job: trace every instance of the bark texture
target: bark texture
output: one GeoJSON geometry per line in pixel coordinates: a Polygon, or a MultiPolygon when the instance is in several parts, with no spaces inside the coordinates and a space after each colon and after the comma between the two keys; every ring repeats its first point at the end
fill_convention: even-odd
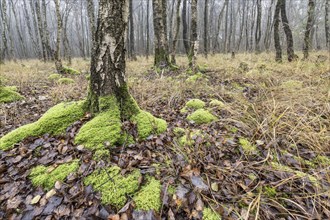
{"type": "Polygon", "coordinates": [[[197,8],[198,0],[192,0],[191,3],[191,26],[190,49],[188,57],[189,62],[189,66],[193,71],[196,70],[196,60],[199,44],[198,40],[197,25],[197,8]]]}
{"type": "Polygon", "coordinates": [[[311,44],[311,40],[310,36],[311,34],[311,30],[313,26],[313,19],[315,15],[315,4],[314,0],[309,0],[308,7],[308,18],[306,26],[305,34],[304,39],[304,49],[303,47],[304,55],[304,59],[307,59],[309,56],[309,49],[311,44]]]}
{"type": "MultiPolygon", "coordinates": [[[[90,89],[88,98],[89,110],[93,113],[100,111],[99,101],[99,97],[115,96],[122,110],[126,106],[131,104],[132,98],[129,93],[125,75],[125,69],[126,65],[125,58],[125,39],[128,16],[128,0],[99,0],[99,10],[97,26],[95,36],[95,50],[91,62],[91,72],[90,89]]],[[[129,110],[133,113],[138,110],[135,105],[131,105],[129,110]]],[[[122,118],[126,118],[129,117],[127,111],[122,111],[122,118]]]]}

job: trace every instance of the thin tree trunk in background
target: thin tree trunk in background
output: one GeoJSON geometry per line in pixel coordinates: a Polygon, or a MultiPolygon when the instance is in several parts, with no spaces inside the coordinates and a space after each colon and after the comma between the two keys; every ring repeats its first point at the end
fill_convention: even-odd
{"type": "Polygon", "coordinates": [[[173,40],[173,31],[174,27],[173,24],[174,10],[175,0],[174,0],[170,3],[172,4],[171,7],[171,12],[169,18],[169,31],[168,44],[169,48],[172,48],[173,40]]]}
{"type": "MultiPolygon", "coordinates": [[[[39,58],[41,58],[40,54],[40,50],[39,45],[35,39],[34,36],[33,31],[31,25],[30,15],[31,15],[28,11],[27,7],[26,0],[23,0],[24,8],[23,6],[24,10],[25,16],[24,16],[26,20],[26,24],[28,28],[28,33],[30,36],[31,41],[33,45],[33,48],[36,54],[39,58]]],[[[35,26],[36,36],[38,36],[38,30],[35,26]]],[[[34,17],[34,12],[32,8],[31,9],[32,17],[34,17]]]]}
{"type": "Polygon", "coordinates": [[[245,22],[246,20],[245,27],[245,48],[247,52],[249,49],[249,33],[248,35],[249,31],[248,25],[249,15],[249,1],[247,1],[246,17],[245,22]]]}
{"type": "Polygon", "coordinates": [[[84,61],[86,58],[86,52],[85,48],[86,50],[85,37],[85,28],[83,12],[83,1],[81,1],[80,8],[81,17],[80,15],[81,29],[81,40],[80,38],[81,44],[81,48],[82,54],[84,61]]]}
{"type": "Polygon", "coordinates": [[[23,54],[23,57],[26,57],[27,55],[26,43],[24,42],[21,30],[20,29],[18,20],[19,16],[17,16],[14,4],[15,3],[11,0],[12,11],[14,16],[13,16],[15,19],[16,29],[17,31],[20,44],[23,54]]]}
{"type": "Polygon", "coordinates": [[[255,49],[257,53],[260,53],[260,48],[261,32],[261,19],[262,13],[261,4],[261,0],[257,0],[257,19],[256,23],[255,38],[255,49]]]}
{"type": "Polygon", "coordinates": [[[274,46],[275,44],[276,55],[275,60],[278,62],[282,62],[282,52],[280,40],[279,28],[280,20],[281,1],[282,0],[278,0],[276,6],[274,16],[274,46]]]}
{"type": "Polygon", "coordinates": [[[225,20],[225,33],[223,47],[223,52],[226,53],[228,52],[227,49],[228,32],[228,13],[229,9],[228,4],[229,0],[226,0],[226,5],[225,20]]]}
{"type": "Polygon", "coordinates": [[[133,10],[133,0],[129,0],[129,38],[128,53],[128,57],[132,60],[137,60],[135,52],[134,37],[135,33],[134,32],[134,27],[133,10]]]}
{"type": "Polygon", "coordinates": [[[155,36],[154,43],[155,50],[154,57],[154,66],[161,68],[164,68],[168,66],[169,62],[169,57],[166,42],[167,44],[166,37],[163,14],[164,15],[163,9],[164,11],[163,2],[167,0],[153,0],[153,12],[154,32],[155,36]]]}
{"type": "Polygon", "coordinates": [[[55,4],[56,13],[57,25],[57,31],[56,44],[56,48],[54,53],[55,65],[56,69],[58,74],[63,74],[65,73],[63,67],[60,56],[60,46],[61,42],[62,26],[62,20],[60,12],[59,0],[54,0],[55,4]]]}
{"type": "Polygon", "coordinates": [[[203,0],[205,1],[204,4],[204,55],[207,59],[208,51],[208,30],[209,32],[208,27],[208,4],[209,4],[208,0],[203,0]]]}
{"type": "Polygon", "coordinates": [[[247,1],[243,0],[243,7],[242,5],[243,10],[241,18],[241,24],[239,38],[237,45],[237,46],[236,50],[239,51],[240,49],[240,47],[243,35],[244,29],[245,20],[246,18],[245,19],[246,9],[246,2],[247,1]]]}
{"type": "Polygon", "coordinates": [[[180,23],[181,19],[180,14],[180,10],[181,0],[177,0],[176,11],[176,23],[173,41],[172,45],[171,58],[171,63],[175,65],[176,65],[176,60],[175,56],[176,54],[176,50],[178,38],[179,33],[180,29],[180,23]]]}
{"type": "Polygon", "coordinates": [[[198,1],[196,0],[191,0],[191,33],[190,42],[191,40],[190,46],[190,50],[188,58],[189,63],[189,67],[194,71],[196,71],[197,66],[196,65],[196,61],[199,44],[197,37],[198,37],[197,28],[197,7],[198,1]]]}
{"type": "Polygon", "coordinates": [[[254,32],[253,32],[255,24],[254,19],[255,19],[256,11],[256,5],[254,1],[253,0],[252,10],[251,21],[250,34],[249,41],[250,39],[249,47],[249,51],[252,52],[253,50],[253,36],[254,32]]]}
{"type": "Polygon", "coordinates": [[[188,31],[187,14],[187,1],[189,0],[183,0],[182,16],[183,33],[183,42],[185,50],[187,55],[189,55],[190,42],[188,38],[188,31]]]}
{"type": "Polygon", "coordinates": [[[274,1],[275,0],[272,0],[270,7],[269,5],[268,13],[267,22],[267,26],[265,34],[264,41],[265,50],[268,52],[270,48],[271,38],[271,34],[273,25],[272,18],[272,8],[274,1]]]}
{"type": "Polygon", "coordinates": [[[7,26],[8,28],[7,12],[7,8],[6,1],[2,1],[1,7],[2,23],[3,30],[2,31],[2,39],[3,47],[1,53],[1,58],[0,60],[2,64],[7,56],[9,60],[10,58],[8,51],[8,41],[7,36],[8,30],[7,26]],[[7,33],[6,31],[7,28],[7,33]]]}
{"type": "Polygon", "coordinates": [[[315,4],[314,0],[309,0],[308,7],[308,18],[306,26],[305,34],[304,39],[304,46],[303,50],[304,54],[304,59],[307,59],[309,56],[309,50],[311,43],[310,33],[313,25],[313,19],[315,15],[315,4]]]}
{"type": "Polygon", "coordinates": [[[46,1],[44,0],[42,0],[42,9],[43,7],[42,13],[44,21],[43,29],[44,33],[46,53],[47,60],[49,60],[53,59],[53,54],[52,50],[50,46],[50,40],[48,28],[47,19],[47,12],[46,1]]]}
{"type": "MultiPolygon", "coordinates": [[[[95,16],[94,8],[94,4],[93,0],[88,0],[87,10],[89,23],[90,28],[90,32],[92,41],[92,49],[93,47],[95,35],[95,27],[96,23],[95,16]]],[[[93,52],[93,49],[92,50],[93,52]]]]}
{"type": "Polygon", "coordinates": [[[149,50],[150,46],[150,26],[149,22],[150,12],[150,0],[147,0],[147,17],[146,21],[147,25],[146,30],[146,57],[147,59],[149,58],[150,48],[149,50]]]}
{"type": "Polygon", "coordinates": [[[219,43],[220,30],[222,22],[224,10],[227,4],[228,4],[228,0],[225,0],[225,2],[219,14],[218,21],[218,23],[216,31],[216,37],[215,42],[214,49],[217,48],[218,48],[219,52],[220,50],[220,41],[219,43]]]}
{"type": "Polygon", "coordinates": [[[325,31],[326,45],[328,50],[330,51],[330,32],[329,15],[329,9],[330,1],[328,0],[326,0],[325,7],[325,31]]]}
{"type": "Polygon", "coordinates": [[[42,52],[43,61],[46,62],[47,60],[47,52],[45,38],[44,29],[42,24],[41,15],[41,11],[40,4],[39,0],[35,1],[35,2],[37,18],[37,21],[40,37],[41,38],[42,52]]]}
{"type": "Polygon", "coordinates": [[[231,44],[233,32],[233,25],[234,27],[233,23],[234,19],[233,18],[233,11],[234,11],[233,7],[233,3],[231,0],[230,5],[230,21],[228,41],[227,49],[226,53],[229,53],[231,50],[231,44]]]}
{"type": "Polygon", "coordinates": [[[294,60],[295,58],[294,50],[293,45],[293,39],[292,32],[290,28],[286,12],[286,0],[281,0],[281,13],[282,23],[284,28],[285,36],[286,34],[287,47],[287,51],[288,61],[290,62],[294,60]]]}
{"type": "Polygon", "coordinates": [[[43,56],[43,52],[42,39],[40,34],[40,30],[38,24],[37,15],[34,2],[33,0],[30,0],[30,6],[32,14],[32,18],[33,22],[34,30],[36,38],[36,42],[38,46],[37,46],[39,54],[39,59],[42,60],[43,56]],[[41,48],[40,46],[41,44],[41,48]]]}
{"type": "Polygon", "coordinates": [[[64,55],[67,60],[68,60],[68,65],[71,65],[72,63],[72,59],[71,50],[69,42],[67,30],[68,18],[71,10],[69,10],[65,16],[64,23],[63,39],[64,51],[64,55]]]}

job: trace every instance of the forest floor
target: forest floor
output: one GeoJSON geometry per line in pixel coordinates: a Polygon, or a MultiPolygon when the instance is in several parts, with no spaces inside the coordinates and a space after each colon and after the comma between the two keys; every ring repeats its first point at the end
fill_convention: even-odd
{"type": "MultiPolygon", "coordinates": [[[[152,59],[139,58],[127,64],[127,72],[130,90],[140,107],[167,121],[169,127],[165,133],[131,145],[111,148],[110,158],[97,162],[91,152],[75,145],[73,138],[86,118],[74,123],[63,136],[30,137],[8,151],[0,151],[0,219],[65,218],[128,219],[218,219],[216,212],[223,219],[330,219],[330,61],[320,61],[317,57],[327,52],[311,53],[311,60],[304,61],[276,63],[272,54],[237,54],[235,60],[226,55],[209,55],[208,59],[199,56],[198,61],[202,74],[193,75],[185,69],[187,62],[185,57],[178,57],[179,70],[165,73],[152,71],[152,59]],[[161,208],[158,212],[136,211],[132,196],[127,196],[127,204],[121,208],[101,204],[101,194],[84,185],[84,178],[98,168],[112,165],[120,166],[122,174],[138,168],[143,177],[152,176],[161,181],[161,208]],[[52,190],[33,186],[29,176],[32,168],[38,165],[48,166],[52,170],[61,164],[78,160],[80,165],[77,172],[56,183],[52,190]],[[208,124],[199,125],[186,119],[192,110],[180,111],[190,99],[200,99],[206,103],[205,108],[219,119],[208,124]],[[216,106],[210,102],[214,99],[223,102],[216,106]]],[[[6,77],[6,85],[16,86],[25,99],[20,101],[0,105],[0,137],[22,125],[34,122],[51,107],[59,102],[83,99],[86,95],[88,82],[86,78],[89,68],[89,60],[74,59],[71,67],[83,74],[66,76],[75,80],[69,85],[48,78],[55,70],[53,63],[44,63],[32,60],[28,61],[9,62],[1,66],[1,76],[6,77]]]]}

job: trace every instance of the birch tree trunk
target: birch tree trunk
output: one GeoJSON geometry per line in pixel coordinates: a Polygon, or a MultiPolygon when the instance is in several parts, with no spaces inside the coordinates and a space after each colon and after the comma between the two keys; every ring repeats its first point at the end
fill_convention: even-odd
{"type": "Polygon", "coordinates": [[[176,23],[173,41],[172,45],[171,58],[171,63],[175,65],[176,65],[176,60],[175,56],[176,54],[176,50],[178,38],[179,33],[180,29],[180,23],[181,19],[180,14],[180,10],[181,0],[177,0],[176,11],[176,23]]]}
{"type": "Polygon", "coordinates": [[[134,105],[131,103],[134,101],[129,93],[125,73],[126,64],[125,59],[125,38],[128,19],[128,0],[99,0],[99,9],[97,26],[95,36],[95,50],[91,62],[91,73],[90,88],[88,100],[89,108],[92,113],[99,112],[99,97],[104,97],[115,96],[121,108],[122,118],[130,118],[128,111],[123,111],[124,107],[130,105],[129,113],[135,114],[139,110],[136,104],[134,105]]]}
{"type": "Polygon", "coordinates": [[[209,5],[208,0],[205,0],[204,9],[204,55],[207,59],[208,51],[208,3],[209,5]]]}
{"type": "Polygon", "coordinates": [[[276,52],[276,56],[275,58],[276,62],[282,62],[282,51],[281,47],[279,31],[280,17],[281,4],[281,0],[278,0],[276,5],[274,17],[274,43],[276,52]]]}
{"type": "Polygon", "coordinates": [[[325,31],[326,41],[326,45],[329,51],[330,51],[330,32],[329,15],[329,9],[330,1],[328,0],[326,0],[325,7],[325,31]]]}
{"type": "Polygon", "coordinates": [[[155,66],[159,68],[166,68],[169,64],[169,57],[167,47],[168,49],[167,43],[165,30],[166,30],[164,21],[166,21],[167,20],[163,18],[165,8],[164,10],[163,6],[164,6],[163,2],[167,0],[153,0],[153,13],[154,33],[155,37],[154,42],[155,51],[154,54],[154,66],[155,66]]]}
{"type": "Polygon", "coordinates": [[[255,38],[255,49],[257,53],[260,53],[260,48],[261,32],[261,19],[262,13],[261,4],[261,0],[257,0],[257,19],[256,23],[255,38]]]}
{"type": "Polygon", "coordinates": [[[189,0],[183,0],[182,16],[183,35],[183,42],[185,50],[187,55],[189,55],[190,42],[189,39],[188,34],[188,30],[187,13],[187,1],[189,0]]]}
{"type": "Polygon", "coordinates": [[[55,4],[56,13],[57,23],[57,32],[56,47],[54,55],[55,65],[58,74],[64,74],[65,72],[63,68],[63,67],[60,56],[60,46],[61,42],[62,26],[62,20],[60,12],[60,5],[59,0],[54,0],[55,4]]]}
{"type": "Polygon", "coordinates": [[[304,59],[308,59],[309,55],[309,50],[311,43],[311,37],[310,39],[311,30],[313,26],[313,19],[315,15],[315,4],[314,0],[309,0],[308,7],[308,18],[306,26],[305,34],[304,39],[304,46],[303,50],[304,54],[304,59]]]}
{"type": "Polygon", "coordinates": [[[197,28],[197,8],[198,0],[192,0],[191,3],[191,33],[190,42],[191,40],[190,46],[190,50],[188,58],[189,63],[189,67],[194,71],[196,71],[196,63],[198,48],[199,46],[197,28]]]}
{"type": "Polygon", "coordinates": [[[287,51],[288,61],[290,62],[294,60],[295,58],[294,50],[293,45],[293,39],[292,32],[290,28],[289,23],[286,12],[286,0],[281,0],[281,14],[282,22],[284,30],[286,36],[287,46],[287,51]]]}

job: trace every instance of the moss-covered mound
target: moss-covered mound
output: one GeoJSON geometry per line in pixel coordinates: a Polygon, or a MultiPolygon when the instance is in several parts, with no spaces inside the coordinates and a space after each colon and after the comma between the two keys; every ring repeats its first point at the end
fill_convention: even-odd
{"type": "Polygon", "coordinates": [[[61,103],[51,108],[37,121],[31,124],[25,125],[17,129],[12,131],[4,136],[0,140],[0,150],[7,150],[13,147],[14,144],[19,142],[28,137],[36,137],[47,133],[56,135],[65,132],[66,128],[76,121],[83,117],[84,113],[83,106],[85,101],[78,101],[80,102],[61,103]]]}
{"type": "Polygon", "coordinates": [[[162,203],[161,202],[161,185],[160,181],[155,179],[156,178],[150,178],[147,184],[143,187],[142,188],[133,199],[135,203],[137,211],[138,210],[142,210],[147,211],[152,210],[159,211],[161,207],[162,203]]]}
{"type": "Polygon", "coordinates": [[[246,154],[253,154],[257,152],[257,147],[254,145],[249,142],[251,141],[248,141],[248,140],[244,138],[240,138],[239,141],[240,144],[243,150],[246,154]]]}
{"type": "Polygon", "coordinates": [[[63,71],[67,74],[75,75],[80,74],[80,72],[72,68],[68,67],[63,67],[63,71]]]}
{"type": "MultiPolygon", "coordinates": [[[[75,142],[83,145],[90,149],[98,149],[102,148],[106,142],[111,146],[124,143],[125,141],[132,142],[132,137],[127,136],[121,129],[121,113],[117,102],[115,97],[105,97],[101,99],[100,106],[101,110],[104,109],[104,111],[95,116],[92,120],[83,125],[76,137],[75,142]]],[[[138,109],[137,113],[133,114],[130,119],[132,122],[136,123],[139,138],[142,140],[146,138],[152,134],[159,134],[163,132],[167,129],[167,125],[166,121],[157,118],[148,112],[138,109]]],[[[129,115],[131,113],[128,113],[129,109],[125,110],[125,114],[129,115]]]]}
{"type": "Polygon", "coordinates": [[[183,109],[181,109],[181,113],[184,113],[188,112],[189,108],[191,110],[195,110],[204,108],[206,104],[205,103],[205,102],[199,99],[192,99],[188,101],[183,109]]]}
{"type": "Polygon", "coordinates": [[[115,98],[111,97],[108,101],[108,105],[110,105],[107,110],[97,115],[90,121],[83,125],[80,130],[75,139],[76,144],[82,144],[86,147],[90,149],[96,149],[101,148],[106,141],[112,146],[116,144],[122,143],[124,137],[122,133],[121,126],[120,111],[115,99],[115,98]]]}
{"type": "Polygon", "coordinates": [[[144,111],[141,110],[138,114],[131,116],[131,120],[137,124],[137,126],[139,138],[143,140],[152,134],[159,134],[164,132],[167,128],[167,124],[165,120],[154,117],[153,115],[148,112],[144,111]]]}
{"type": "Polygon", "coordinates": [[[219,215],[210,208],[204,208],[203,213],[203,220],[221,220],[221,219],[220,215],[219,215]]]}
{"type": "Polygon", "coordinates": [[[57,168],[53,169],[52,167],[48,167],[40,165],[36,167],[33,168],[29,176],[31,180],[33,185],[37,187],[38,186],[44,187],[47,191],[48,190],[54,187],[56,181],[64,181],[67,176],[71,173],[75,172],[78,169],[79,165],[78,161],[75,161],[70,163],[59,165],[57,168]]]}
{"type": "Polygon", "coordinates": [[[217,117],[212,114],[208,111],[203,109],[199,109],[197,110],[191,114],[187,116],[187,118],[189,121],[193,121],[198,125],[212,122],[217,120],[217,117]]]}
{"type": "Polygon", "coordinates": [[[208,104],[212,107],[214,107],[221,108],[225,106],[225,104],[223,102],[216,99],[212,99],[210,103],[208,104]]]}
{"type": "Polygon", "coordinates": [[[61,84],[65,84],[66,85],[71,84],[75,82],[73,79],[69,78],[60,78],[59,80],[58,78],[58,83],[61,84]]]}
{"type": "Polygon", "coordinates": [[[56,73],[49,75],[48,78],[50,80],[57,80],[61,78],[61,75],[56,73]]]}
{"type": "Polygon", "coordinates": [[[101,192],[101,199],[103,204],[107,204],[112,205],[118,208],[124,206],[127,200],[128,196],[132,196],[139,188],[139,179],[141,175],[138,170],[133,171],[130,175],[124,176],[120,174],[121,169],[117,166],[113,166],[113,167],[102,169],[97,170],[84,179],[84,184],[93,186],[94,190],[101,192]]]}
{"type": "Polygon", "coordinates": [[[1,87],[0,85],[0,104],[4,103],[8,103],[20,100],[24,98],[24,97],[19,94],[16,87],[1,87]]]}

